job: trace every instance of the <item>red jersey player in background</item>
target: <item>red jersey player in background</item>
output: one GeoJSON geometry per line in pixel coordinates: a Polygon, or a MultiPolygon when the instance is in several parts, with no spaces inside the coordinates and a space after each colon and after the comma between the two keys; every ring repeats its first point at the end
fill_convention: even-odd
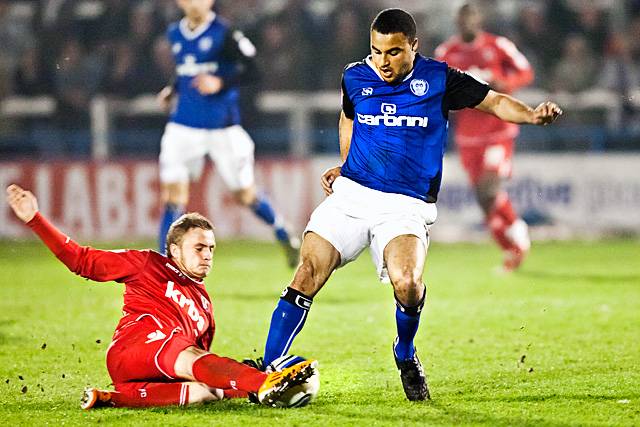
{"type": "MultiPolygon", "coordinates": [[[[455,131],[454,136],[462,164],[468,174],[475,191],[478,202],[485,216],[486,223],[494,238],[505,253],[503,268],[509,272],[519,267],[530,248],[530,242],[527,225],[516,213],[506,191],[502,187],[502,181],[511,176],[514,141],[519,131],[518,126],[474,109],[467,109],[456,112],[455,131]]],[[[476,4],[466,3],[459,10],[457,20],[459,34],[453,36],[438,47],[435,52],[436,58],[485,81],[496,91],[510,93],[533,82],[533,71],[528,61],[508,39],[482,31],[482,16],[476,4]]]]}
{"type": "Polygon", "coordinates": [[[196,213],[185,214],[173,223],[167,235],[167,256],[148,250],[107,251],[79,245],[57,229],[39,212],[35,195],[15,185],[7,187],[7,200],[17,217],[31,228],[61,262],[77,275],[96,281],[117,281],[125,284],[123,315],[117,326],[106,356],[107,367],[115,388],[113,392],[91,388],[85,391],[82,403],[83,410],[98,406],[134,407],[173,405],[184,405],[219,400],[225,397],[247,397],[249,393],[255,393],[260,402],[268,406],[282,406],[280,398],[285,394],[306,390],[308,380],[316,374],[317,362],[310,360],[303,361],[278,372],[268,374],[229,358],[221,357],[209,352],[215,329],[212,306],[203,281],[211,270],[215,240],[211,223],[204,217],[196,213]]]}

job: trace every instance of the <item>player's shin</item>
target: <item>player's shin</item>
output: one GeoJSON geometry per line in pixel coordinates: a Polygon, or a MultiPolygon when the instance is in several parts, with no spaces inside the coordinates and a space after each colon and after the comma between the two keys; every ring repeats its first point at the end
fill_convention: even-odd
{"type": "Polygon", "coordinates": [[[283,222],[276,213],[267,197],[262,194],[258,194],[255,202],[251,207],[255,215],[267,224],[273,227],[277,240],[283,242],[289,242],[289,235],[284,226],[283,222]]]}
{"type": "Polygon", "coordinates": [[[267,378],[266,374],[246,365],[229,358],[218,356],[214,354],[208,353],[194,360],[192,368],[193,377],[198,381],[203,383],[210,387],[218,389],[230,389],[239,390],[247,392],[256,392],[267,378]]]}
{"type": "Polygon", "coordinates": [[[399,301],[396,296],[396,321],[398,337],[394,349],[395,357],[399,360],[407,360],[412,358],[415,351],[413,341],[417,332],[420,320],[420,315],[425,302],[426,292],[425,288],[422,298],[418,304],[414,306],[406,306],[399,301]]]}
{"type": "Polygon", "coordinates": [[[161,219],[159,233],[159,252],[165,255],[166,249],[166,237],[170,227],[172,223],[178,219],[184,212],[184,207],[173,203],[167,203],[165,205],[163,214],[161,219]]]}
{"type": "Polygon", "coordinates": [[[295,337],[303,327],[312,302],[311,298],[288,286],[283,292],[273,313],[267,340],[265,347],[264,362],[265,366],[281,356],[285,355],[288,351],[295,337]]]}

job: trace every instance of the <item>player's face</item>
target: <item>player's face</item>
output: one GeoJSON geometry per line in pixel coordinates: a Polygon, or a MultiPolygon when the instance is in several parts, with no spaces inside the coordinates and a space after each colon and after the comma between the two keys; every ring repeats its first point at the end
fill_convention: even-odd
{"type": "Polygon", "coordinates": [[[177,4],[184,13],[186,17],[190,20],[195,20],[199,21],[205,18],[213,6],[215,0],[177,0],[177,4]]]}
{"type": "Polygon", "coordinates": [[[466,42],[472,41],[481,30],[482,21],[482,17],[479,11],[476,7],[466,5],[461,8],[458,14],[457,21],[457,26],[462,37],[466,42]]]}
{"type": "Polygon", "coordinates": [[[196,279],[203,279],[211,272],[213,254],[215,247],[215,239],[213,231],[199,228],[190,228],[184,235],[180,245],[172,245],[171,251],[173,259],[181,270],[189,276],[196,279]]]}
{"type": "Polygon", "coordinates": [[[403,79],[412,69],[418,45],[417,38],[411,41],[402,33],[381,34],[375,30],[371,32],[371,51],[372,61],[382,77],[386,82],[391,83],[403,79]]]}

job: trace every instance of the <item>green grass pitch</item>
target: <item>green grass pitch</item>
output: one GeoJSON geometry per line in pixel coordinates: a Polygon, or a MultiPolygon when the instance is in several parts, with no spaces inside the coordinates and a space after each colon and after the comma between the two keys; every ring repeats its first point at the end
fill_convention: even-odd
{"type": "MultiPolygon", "coordinates": [[[[79,397],[84,386],[109,387],[104,355],[120,313],[122,285],[96,284],[73,275],[38,243],[0,243],[0,417],[6,425],[83,425],[101,422],[111,425],[323,425],[640,425],[640,245],[634,240],[587,243],[537,243],[521,272],[503,277],[492,272],[500,255],[492,245],[431,245],[425,275],[429,296],[416,342],[428,376],[433,402],[413,404],[405,400],[391,354],[391,344],[395,335],[394,308],[391,287],[378,283],[368,254],[335,274],[315,300],[306,326],[292,347],[292,353],[319,359],[322,385],[317,401],[307,407],[293,410],[262,408],[240,399],[187,408],[79,410],[79,397]]],[[[217,329],[212,351],[236,358],[261,355],[271,313],[280,292],[291,276],[281,253],[272,243],[221,242],[215,256],[213,274],[206,282],[214,303],[217,329]]]]}

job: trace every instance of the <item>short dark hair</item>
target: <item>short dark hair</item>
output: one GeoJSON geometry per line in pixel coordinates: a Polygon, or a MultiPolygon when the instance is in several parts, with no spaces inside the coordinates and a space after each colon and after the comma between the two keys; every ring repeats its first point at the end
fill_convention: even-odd
{"type": "Polygon", "coordinates": [[[192,228],[200,228],[204,230],[213,230],[214,228],[210,221],[207,218],[200,214],[195,212],[184,214],[171,224],[166,237],[166,253],[169,258],[171,258],[170,246],[173,244],[180,245],[185,234],[192,228]]]}
{"type": "Polygon", "coordinates": [[[371,31],[376,31],[382,34],[401,33],[405,35],[409,41],[413,41],[416,37],[416,24],[414,19],[411,14],[402,9],[396,8],[390,8],[380,11],[371,24],[371,31]]]}

